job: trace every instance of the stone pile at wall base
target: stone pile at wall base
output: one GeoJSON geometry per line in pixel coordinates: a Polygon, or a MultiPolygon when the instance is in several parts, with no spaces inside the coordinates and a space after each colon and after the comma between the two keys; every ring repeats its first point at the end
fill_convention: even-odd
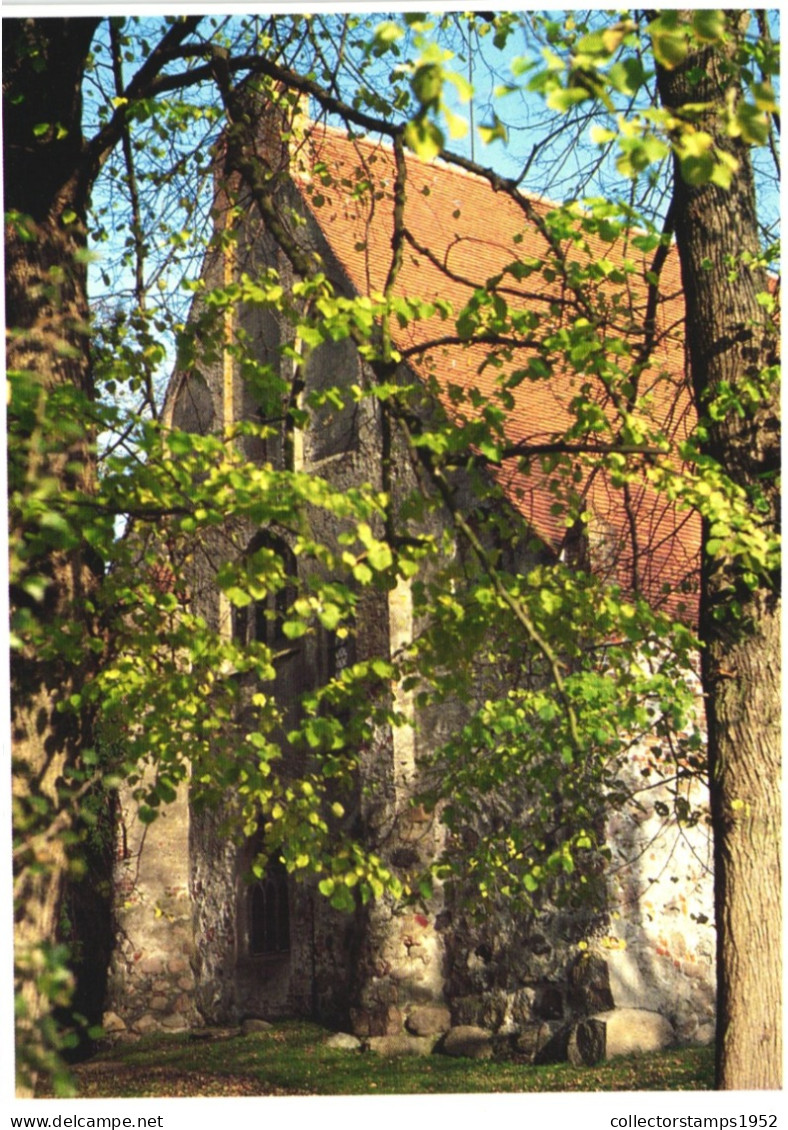
{"type": "MultiPolygon", "coordinates": [[[[413,1027],[434,1028],[429,1034],[406,1032],[360,1039],[346,1032],[336,1032],[326,1037],[324,1046],[331,1049],[370,1053],[387,1057],[420,1056],[439,1054],[476,1060],[514,1056],[519,1062],[536,1063],[568,1062],[577,1067],[592,1066],[618,1056],[660,1051],[677,1043],[676,1033],[671,1023],[657,1011],[632,1008],[613,1008],[582,1019],[569,1025],[558,1022],[539,1022],[527,1025],[516,1035],[502,1035],[477,1025],[450,1025],[448,1009],[441,1006],[426,1006],[417,1013],[413,1027]]],[[[221,1041],[273,1030],[277,1025],[259,1018],[247,1018],[238,1026],[206,1026],[189,1029],[189,1038],[199,1042],[221,1041]]],[[[105,1017],[105,1032],[110,1041],[138,1038],[147,1027],[139,1022],[131,1032],[119,1017],[109,1012],[105,1017]]],[[[151,1024],[149,1031],[158,1030],[158,1025],[151,1024]]]]}
{"type": "Polygon", "coordinates": [[[675,1030],[669,1020],[657,1012],[632,1008],[613,1008],[585,1018],[570,1025],[546,1022],[529,1025],[514,1037],[504,1038],[488,1029],[473,1025],[453,1025],[442,1035],[416,1036],[404,1033],[360,1039],[339,1032],[326,1041],[326,1046],[339,1049],[368,1051],[384,1056],[428,1055],[434,1053],[477,1060],[483,1060],[514,1053],[520,1062],[539,1063],[568,1062],[575,1066],[592,1066],[617,1056],[660,1051],[677,1043],[675,1030]]]}

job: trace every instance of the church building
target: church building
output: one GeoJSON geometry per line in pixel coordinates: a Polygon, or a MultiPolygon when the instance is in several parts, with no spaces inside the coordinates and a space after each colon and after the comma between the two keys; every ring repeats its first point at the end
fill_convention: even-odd
{"type": "MultiPolygon", "coordinates": [[[[401,905],[385,897],[349,912],[335,910],[310,881],[298,882],[277,859],[256,879],[249,870],[260,846],[259,836],[227,836],[224,813],[192,805],[186,787],[152,825],[143,826],[127,801],[116,881],[117,936],[105,1023],[108,1031],[140,1033],[301,1016],[368,1038],[391,1036],[436,1040],[452,1026],[473,1025],[518,1041],[539,1059],[573,1020],[615,1008],[641,1008],[664,1016],[681,1042],[709,1042],[714,1028],[714,937],[710,832],[703,818],[683,827],[667,815],[678,786],[661,774],[653,744],[647,734],[630,749],[626,780],[648,782],[635,801],[598,816],[608,850],[603,903],[583,909],[553,900],[526,913],[495,899],[486,918],[471,899],[438,887],[432,897],[401,905]]],[[[395,293],[433,304],[437,314],[392,325],[398,381],[421,390],[412,412],[424,420],[439,412],[467,428],[476,402],[496,403],[501,365],[527,374],[511,381],[500,406],[506,443],[514,450],[545,450],[566,430],[585,379],[559,370],[543,380],[525,345],[499,349],[497,366],[487,363],[484,318],[493,326],[495,310],[480,299],[492,290],[528,323],[527,310],[538,310],[566,329],[579,315],[563,282],[540,266],[559,252],[549,233],[550,202],[501,191],[498,182],[447,162],[405,155],[406,193],[396,153],[388,143],[297,118],[286,131],[263,115],[260,132],[261,159],[272,172],[286,237],[271,228],[251,203],[229,214],[221,175],[215,191],[216,225],[236,225],[235,238],[214,243],[202,271],[206,290],[274,269],[285,287],[299,278],[291,247],[317,260],[339,295],[376,297],[386,290],[395,251],[400,256],[395,293]],[[459,326],[439,311],[477,310],[476,325],[459,326]]],[[[376,396],[331,396],[334,386],[363,390],[370,382],[367,363],[351,336],[310,345],[300,356],[289,325],[270,308],[241,303],[225,315],[227,340],[243,339],[258,362],[278,369],[282,391],[277,405],[263,404],[229,352],[172,375],[164,409],[168,426],[195,433],[221,432],[244,420],[269,425],[238,439],[249,462],[307,472],[344,491],[369,482],[402,504],[420,484],[418,463],[399,434],[391,434],[376,396]],[[297,427],[289,408],[302,405],[297,427]]],[[[509,535],[499,549],[510,573],[562,561],[643,593],[656,605],[692,619],[699,525],[645,484],[622,495],[602,473],[587,477],[584,529],[567,528],[546,473],[528,474],[515,458],[472,469],[452,467],[452,506],[474,506],[473,475],[485,474],[494,486],[509,535]]],[[[233,609],[215,582],[207,556],[189,579],[192,598],[207,622],[234,639],[263,641],[278,651],[273,695],[296,718],[300,696],[360,660],[405,649],[420,625],[411,584],[360,591],[353,633],[343,639],[327,631],[285,640],[280,630],[292,594],[287,585],[261,602],[233,609]]],[[[414,802],[424,760],[468,714],[467,701],[420,708],[413,692],[399,689],[401,710],[413,723],[381,729],[359,757],[359,784],[352,816],[370,844],[397,867],[419,869],[447,849],[447,831],[435,814],[414,802]]],[[[652,410],[671,438],[688,434],[693,422],[684,364],[682,295],[677,258],[670,252],[662,268],[659,303],[652,309],[641,271],[618,285],[622,258],[640,253],[608,239],[603,224],[587,225],[582,243],[561,245],[567,259],[593,258],[614,324],[621,292],[654,324],[652,410]]],[[[272,551],[296,585],[306,567],[283,529],[248,527],[233,533],[239,552],[272,551]]],[[[452,526],[452,515],[439,498],[420,519],[435,536],[452,526]]],[[[688,777],[682,784],[693,807],[704,806],[704,784],[688,777]]],[[[316,535],[328,543],[339,536],[325,516],[316,535]]],[[[503,525],[492,512],[483,535],[494,541],[503,525]]],[[[508,798],[509,810],[527,820],[527,804],[508,798]]]]}

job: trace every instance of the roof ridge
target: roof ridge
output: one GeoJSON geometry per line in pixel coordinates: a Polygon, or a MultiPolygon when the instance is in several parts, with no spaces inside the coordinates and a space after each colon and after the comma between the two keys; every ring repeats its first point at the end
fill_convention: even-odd
{"type": "MultiPolygon", "coordinates": [[[[393,155],[393,144],[383,135],[376,139],[368,133],[359,134],[351,133],[346,129],[327,122],[308,119],[303,126],[304,140],[311,138],[311,131],[319,129],[325,134],[333,135],[338,141],[360,143],[385,149],[393,155]]],[[[452,158],[462,159],[460,154],[453,155],[447,150],[450,155],[447,159],[440,154],[428,160],[422,157],[415,150],[407,149],[406,160],[416,162],[425,168],[441,168],[461,177],[466,177],[489,186],[490,182],[480,166],[478,172],[455,162],[452,158]]],[[[510,178],[504,178],[490,169],[492,174],[511,187],[523,198],[534,203],[562,207],[561,203],[539,193],[522,191],[510,178]]]]}
{"type": "MultiPolygon", "coordinates": [[[[467,178],[496,190],[483,166],[479,165],[477,171],[457,162],[476,163],[458,154],[452,154],[450,150],[443,150],[450,155],[446,158],[440,153],[429,160],[422,157],[414,150],[406,149],[406,160],[418,162],[424,169],[436,168],[445,169],[453,175],[467,178]]],[[[360,143],[385,149],[393,155],[393,144],[383,135],[376,139],[368,133],[351,133],[348,129],[315,119],[306,119],[302,128],[303,140],[310,140],[313,130],[322,130],[324,134],[331,135],[341,142],[360,143]]],[[[582,200],[560,201],[541,193],[522,190],[512,178],[500,175],[490,166],[487,172],[526,201],[547,207],[560,208],[571,206],[583,207],[582,200]]],[[[635,234],[650,234],[647,228],[638,225],[628,229],[635,234]]],[[[675,239],[671,236],[672,246],[675,239]]]]}

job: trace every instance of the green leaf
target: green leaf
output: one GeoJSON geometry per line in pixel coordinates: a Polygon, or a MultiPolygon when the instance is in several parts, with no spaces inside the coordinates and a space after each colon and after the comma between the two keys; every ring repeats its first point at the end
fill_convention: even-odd
{"type": "Polygon", "coordinates": [[[445,144],[445,139],[440,129],[432,122],[425,118],[418,118],[409,122],[405,127],[404,138],[406,145],[412,150],[423,160],[427,162],[431,161],[440,154],[445,144]]]}
{"type": "Polygon", "coordinates": [[[374,33],[374,43],[379,47],[388,47],[402,38],[404,34],[403,28],[396,22],[390,20],[383,22],[376,27],[374,33]]]}
{"type": "Polygon", "coordinates": [[[361,561],[353,566],[353,576],[360,584],[365,585],[370,583],[374,575],[372,570],[361,561]]]}
{"type": "Polygon", "coordinates": [[[608,80],[613,89],[630,97],[635,95],[647,82],[649,78],[642,61],[639,57],[628,57],[613,64],[608,71],[608,80]]]}
{"type": "Polygon", "coordinates": [[[450,137],[454,139],[459,139],[465,136],[468,131],[468,124],[465,119],[449,110],[450,108],[443,106],[443,114],[448,126],[450,137]]]}
{"type": "Polygon", "coordinates": [[[597,145],[603,146],[614,140],[618,137],[618,133],[614,130],[596,124],[592,126],[590,133],[591,139],[597,145]]]}
{"type": "Polygon", "coordinates": [[[479,449],[480,453],[493,463],[499,463],[501,458],[501,451],[498,445],[490,440],[482,440],[479,444],[479,449]]]}
{"type": "Polygon", "coordinates": [[[753,83],[750,89],[757,109],[768,114],[775,114],[779,112],[779,107],[777,103],[774,89],[771,84],[767,83],[753,83]]]}
{"type": "Polygon", "coordinates": [[[325,629],[332,632],[340,625],[342,618],[342,610],[337,604],[327,604],[320,608],[318,615],[320,622],[325,629]]]}
{"type": "Polygon", "coordinates": [[[282,632],[289,640],[295,640],[303,637],[308,631],[308,626],[303,620],[289,620],[282,623],[282,632]]]}
{"type": "Polygon", "coordinates": [[[428,108],[436,107],[440,100],[443,88],[444,75],[442,67],[436,63],[429,63],[418,66],[411,79],[411,87],[416,97],[423,107],[428,108]]]}
{"type": "Polygon", "coordinates": [[[702,155],[690,155],[680,159],[680,169],[683,180],[689,185],[696,187],[702,186],[711,180],[715,170],[716,164],[713,154],[709,152],[702,155]]]}
{"type": "Polygon", "coordinates": [[[379,572],[383,572],[391,567],[393,563],[393,556],[390,548],[385,542],[378,542],[369,547],[367,557],[372,568],[379,572]]]}
{"type": "Polygon", "coordinates": [[[486,146],[496,140],[500,140],[507,144],[508,142],[508,130],[502,121],[498,118],[497,114],[493,113],[493,120],[491,125],[480,125],[477,132],[486,146]]]}
{"type": "Polygon", "coordinates": [[[569,87],[553,87],[546,100],[547,107],[560,113],[564,113],[592,97],[590,91],[583,86],[571,86],[569,87]]]}
{"type": "Polygon", "coordinates": [[[683,63],[687,56],[689,49],[687,30],[681,23],[679,12],[664,12],[648,26],[655,60],[666,69],[671,70],[683,63]]]}
{"type": "Polygon", "coordinates": [[[355,911],[355,901],[352,892],[344,885],[337,885],[333,893],[330,898],[330,905],[335,909],[349,913],[355,911]]]}
{"type": "Polygon", "coordinates": [[[726,19],[723,11],[711,9],[698,9],[692,13],[692,28],[697,38],[702,42],[713,43],[722,41],[726,33],[726,19]]]}
{"type": "Polygon", "coordinates": [[[226,597],[234,607],[241,608],[246,607],[251,604],[253,599],[247,591],[242,589],[237,586],[230,586],[224,589],[224,591],[226,597]]]}
{"type": "Polygon", "coordinates": [[[543,380],[552,377],[552,366],[540,357],[533,357],[529,359],[527,366],[527,375],[530,380],[543,380]]]}
{"type": "Polygon", "coordinates": [[[561,607],[563,603],[560,596],[548,589],[542,588],[539,593],[540,603],[548,615],[554,615],[561,607]]]}
{"type": "Polygon", "coordinates": [[[737,105],[735,117],[735,131],[747,144],[758,146],[766,144],[768,140],[770,126],[768,115],[754,104],[741,100],[737,105]]]}
{"type": "Polygon", "coordinates": [[[721,149],[715,149],[715,165],[710,177],[711,182],[724,189],[730,188],[733,177],[738,170],[739,166],[738,160],[731,154],[721,149]]]}

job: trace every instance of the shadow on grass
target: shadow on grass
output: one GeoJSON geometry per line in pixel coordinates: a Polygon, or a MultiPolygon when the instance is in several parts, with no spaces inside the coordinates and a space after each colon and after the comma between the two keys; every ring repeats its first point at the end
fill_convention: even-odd
{"type": "Polygon", "coordinates": [[[672,1050],[653,1055],[621,1058],[593,1068],[575,1068],[566,1064],[536,1067],[513,1060],[476,1061],[439,1055],[385,1058],[372,1053],[333,1050],[324,1046],[328,1033],[318,1026],[300,1022],[286,1022],[267,1032],[208,1041],[194,1040],[188,1034],[148,1036],[136,1042],[117,1045],[74,1069],[79,1097],[176,1097],[199,1096],[416,1094],[682,1090],[707,1090],[713,1088],[713,1049],[692,1047],[672,1050]]]}

